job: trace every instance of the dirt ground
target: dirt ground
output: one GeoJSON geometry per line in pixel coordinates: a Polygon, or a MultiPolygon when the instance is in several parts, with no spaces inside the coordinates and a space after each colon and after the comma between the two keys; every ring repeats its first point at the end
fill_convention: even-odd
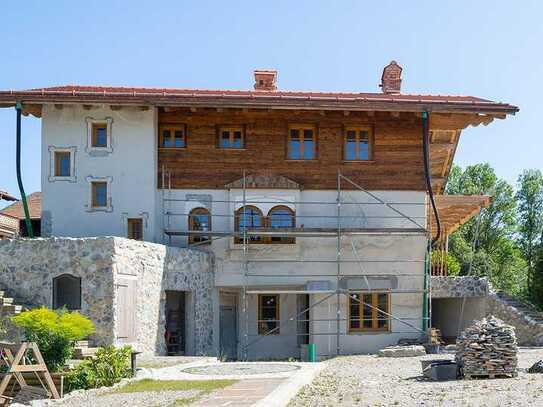
{"type": "Polygon", "coordinates": [[[289,405],[290,407],[323,406],[452,406],[543,406],[543,374],[529,374],[525,371],[534,363],[543,358],[543,348],[522,348],[519,353],[519,375],[515,378],[464,380],[437,382],[428,381],[422,378],[420,359],[453,358],[455,355],[427,355],[423,357],[395,358],[382,358],[372,355],[339,357],[325,362],[327,366],[314,380],[310,386],[306,386],[289,405]]]}

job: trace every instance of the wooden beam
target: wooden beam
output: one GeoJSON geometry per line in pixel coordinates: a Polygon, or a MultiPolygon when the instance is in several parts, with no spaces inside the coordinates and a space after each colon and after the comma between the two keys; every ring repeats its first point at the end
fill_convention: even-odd
{"type": "Polygon", "coordinates": [[[398,111],[393,111],[391,112],[390,113],[393,118],[400,118],[400,112],[398,111]]]}
{"type": "Polygon", "coordinates": [[[110,109],[113,111],[117,111],[121,110],[121,106],[119,105],[110,105],[110,109]]]}
{"type": "Polygon", "coordinates": [[[55,109],[60,110],[62,110],[64,106],[63,104],[56,104],[54,105],[55,109]]]}
{"type": "Polygon", "coordinates": [[[84,110],[90,110],[92,109],[92,105],[84,104],[82,106],[84,110]]]}
{"type": "Polygon", "coordinates": [[[344,110],[343,113],[345,117],[349,116],[350,115],[350,111],[346,110],[344,110]]]}
{"type": "Polygon", "coordinates": [[[455,144],[451,143],[431,143],[430,145],[430,149],[431,151],[440,152],[446,152],[451,151],[455,148],[455,144]]]}
{"type": "Polygon", "coordinates": [[[145,105],[141,105],[143,106],[139,106],[139,110],[142,111],[147,111],[149,110],[149,106],[145,105]]]}
{"type": "Polygon", "coordinates": [[[41,117],[42,113],[42,105],[36,105],[32,104],[28,105],[27,104],[23,104],[22,109],[22,114],[25,116],[31,115],[38,118],[41,117]]]}

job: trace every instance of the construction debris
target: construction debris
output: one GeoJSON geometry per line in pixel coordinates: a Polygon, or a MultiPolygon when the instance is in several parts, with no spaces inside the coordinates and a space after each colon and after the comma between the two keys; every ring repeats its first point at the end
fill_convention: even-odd
{"type": "Polygon", "coordinates": [[[491,316],[475,323],[475,324],[463,331],[457,341],[456,361],[460,367],[461,374],[467,379],[474,378],[493,378],[502,376],[513,377],[517,377],[517,354],[518,350],[514,327],[507,325],[495,317],[491,316]]]}
{"type": "Polygon", "coordinates": [[[383,357],[391,357],[395,358],[400,357],[407,357],[422,356],[427,354],[423,346],[414,345],[412,346],[390,346],[385,348],[378,351],[378,356],[383,357]]]}
{"type": "Polygon", "coordinates": [[[535,363],[528,369],[528,373],[543,373],[543,360],[539,360],[539,361],[535,363]]]}

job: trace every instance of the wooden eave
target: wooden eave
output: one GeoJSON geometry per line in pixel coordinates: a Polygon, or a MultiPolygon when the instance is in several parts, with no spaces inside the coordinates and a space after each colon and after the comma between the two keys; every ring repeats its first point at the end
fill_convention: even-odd
{"type": "MultiPolygon", "coordinates": [[[[484,208],[490,205],[492,197],[484,195],[475,195],[471,196],[459,195],[437,195],[435,199],[441,223],[441,239],[451,234],[460,228],[464,224],[479,213],[484,208]]],[[[431,231],[433,235],[437,229],[434,213],[430,206],[428,207],[431,231]]]]}

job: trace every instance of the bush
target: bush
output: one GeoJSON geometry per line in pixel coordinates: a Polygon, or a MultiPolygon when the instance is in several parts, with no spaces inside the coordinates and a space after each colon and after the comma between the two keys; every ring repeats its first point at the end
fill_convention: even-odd
{"type": "MultiPolygon", "coordinates": [[[[454,256],[450,254],[445,254],[444,260],[446,264],[447,270],[447,275],[451,276],[455,276],[459,275],[460,271],[460,264],[454,256]]],[[[440,265],[441,260],[441,256],[439,252],[435,252],[432,256],[432,265],[436,267],[440,265]]]]}
{"type": "Polygon", "coordinates": [[[76,312],[69,312],[64,309],[54,311],[43,307],[23,312],[13,317],[12,320],[15,325],[23,330],[26,340],[36,342],[44,358],[46,365],[50,371],[57,371],[63,368],[67,359],[71,358],[76,341],[83,339],[95,331],[94,326],[89,319],[76,312]]]}
{"type": "Polygon", "coordinates": [[[93,358],[83,361],[68,373],[66,380],[67,387],[69,391],[80,389],[90,389],[105,386],[109,387],[118,382],[122,379],[132,377],[132,372],[130,366],[130,359],[132,350],[130,346],[126,346],[122,348],[116,348],[110,345],[109,347],[99,348],[96,354],[93,358]]]}

